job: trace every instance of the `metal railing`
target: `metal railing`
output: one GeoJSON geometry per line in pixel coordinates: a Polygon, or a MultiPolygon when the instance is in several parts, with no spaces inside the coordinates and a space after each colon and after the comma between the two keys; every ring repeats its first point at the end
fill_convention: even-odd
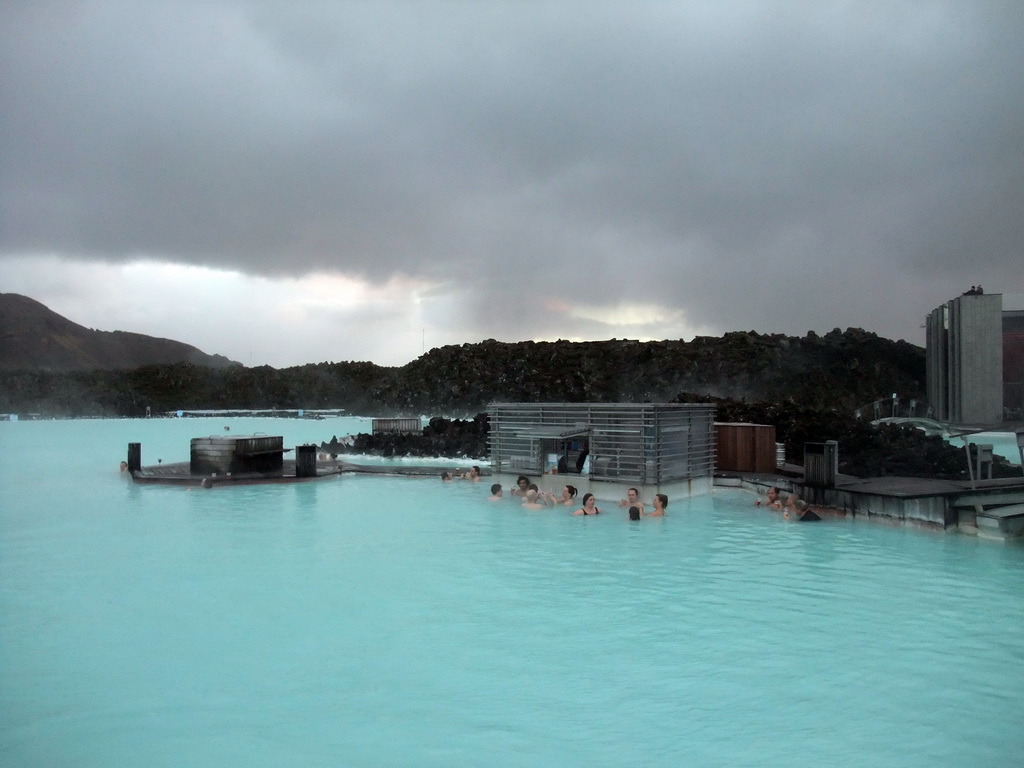
{"type": "Polygon", "coordinates": [[[933,408],[927,402],[914,398],[901,398],[895,395],[890,398],[882,398],[856,409],[853,414],[857,419],[865,418],[871,421],[876,421],[883,418],[933,418],[933,408]]]}

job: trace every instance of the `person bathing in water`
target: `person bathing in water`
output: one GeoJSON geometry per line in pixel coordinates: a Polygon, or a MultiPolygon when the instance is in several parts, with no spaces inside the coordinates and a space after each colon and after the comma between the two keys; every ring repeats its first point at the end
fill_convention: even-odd
{"type": "Polygon", "coordinates": [[[531,487],[527,491],[521,506],[528,509],[543,509],[546,505],[538,501],[538,494],[537,490],[531,487]]]}
{"type": "Polygon", "coordinates": [[[556,506],[575,506],[575,498],[578,492],[575,486],[566,484],[563,488],[559,497],[552,493],[545,494],[549,504],[556,506]]]}
{"type": "Polygon", "coordinates": [[[630,506],[628,512],[630,521],[637,521],[644,517],[664,517],[668,503],[668,499],[667,495],[659,493],[654,495],[652,504],[653,510],[648,513],[644,513],[641,507],[637,505],[630,506]]]}
{"type": "Polygon", "coordinates": [[[573,516],[595,515],[600,514],[600,509],[596,505],[596,500],[593,494],[588,492],[589,493],[584,494],[581,508],[572,513],[573,516]]]}
{"type": "Polygon", "coordinates": [[[640,508],[642,513],[646,505],[646,504],[639,499],[639,492],[637,488],[632,487],[627,490],[627,496],[619,502],[619,507],[631,507],[636,506],[640,508]]]}
{"type": "Polygon", "coordinates": [[[668,504],[668,498],[666,494],[658,493],[653,496],[653,510],[645,516],[652,517],[664,517],[668,504]]]}
{"type": "Polygon", "coordinates": [[[512,490],[510,495],[521,498],[525,497],[530,485],[530,481],[528,477],[521,475],[516,479],[517,487],[512,490]]]}

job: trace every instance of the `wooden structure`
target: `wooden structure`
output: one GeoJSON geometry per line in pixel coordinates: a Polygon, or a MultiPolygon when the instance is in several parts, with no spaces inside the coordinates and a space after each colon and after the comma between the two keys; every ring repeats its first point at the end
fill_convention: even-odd
{"type": "Polygon", "coordinates": [[[141,443],[128,444],[127,470],[135,482],[142,483],[201,486],[285,483],[317,479],[340,474],[341,468],[336,462],[320,467],[317,462],[317,446],[303,445],[296,448],[296,458],[292,460],[285,459],[284,454],[292,449],[283,448],[283,436],[243,435],[219,436],[192,438],[189,462],[166,463],[145,467],[141,465],[141,443]]]}
{"type": "Polygon", "coordinates": [[[279,436],[245,435],[232,435],[230,436],[214,436],[191,439],[190,469],[193,474],[203,474],[215,472],[273,472],[282,469],[284,456],[283,437],[279,436]]]}
{"type": "Polygon", "coordinates": [[[823,443],[805,443],[804,464],[804,474],[805,482],[809,487],[826,488],[831,488],[835,486],[838,475],[838,441],[831,440],[823,443]]]}
{"type": "Polygon", "coordinates": [[[768,425],[744,423],[715,423],[716,443],[716,469],[722,471],[751,472],[769,473],[775,471],[777,462],[776,433],[774,425],[768,425]]]}

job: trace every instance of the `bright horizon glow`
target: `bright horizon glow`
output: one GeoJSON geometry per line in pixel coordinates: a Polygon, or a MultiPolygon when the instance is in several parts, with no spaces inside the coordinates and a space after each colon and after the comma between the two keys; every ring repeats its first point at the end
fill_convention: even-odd
{"type": "MultiPolygon", "coordinates": [[[[0,260],[0,275],[5,291],[26,295],[78,325],[101,331],[126,331],[187,343],[208,354],[219,354],[250,367],[266,365],[279,369],[318,362],[368,361],[383,366],[402,366],[435,347],[481,342],[488,336],[460,327],[461,319],[452,309],[454,285],[398,276],[381,285],[339,274],[319,273],[293,278],[271,279],[228,270],[142,258],[123,264],[78,262],[52,255],[23,257],[34,269],[20,269],[19,258],[0,260]]],[[[717,335],[717,330],[687,324],[684,313],[653,306],[580,307],[552,300],[546,303],[553,320],[563,317],[592,321],[605,333],[595,335],[539,333],[534,341],[602,341],[613,337],[639,340],[691,339],[696,335],[717,335]]],[[[505,340],[514,344],[527,339],[505,340]]]]}

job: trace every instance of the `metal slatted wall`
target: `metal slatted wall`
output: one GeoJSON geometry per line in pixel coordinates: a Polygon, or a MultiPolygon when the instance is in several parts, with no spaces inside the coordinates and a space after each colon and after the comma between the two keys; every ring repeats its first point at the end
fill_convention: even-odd
{"type": "Polygon", "coordinates": [[[488,406],[492,471],[516,474],[540,474],[545,470],[547,453],[561,441],[584,436],[589,441],[590,477],[596,479],[612,479],[642,483],[656,483],[712,476],[714,466],[714,406],[706,404],[596,404],[552,403],[537,404],[495,403],[488,406]]]}

